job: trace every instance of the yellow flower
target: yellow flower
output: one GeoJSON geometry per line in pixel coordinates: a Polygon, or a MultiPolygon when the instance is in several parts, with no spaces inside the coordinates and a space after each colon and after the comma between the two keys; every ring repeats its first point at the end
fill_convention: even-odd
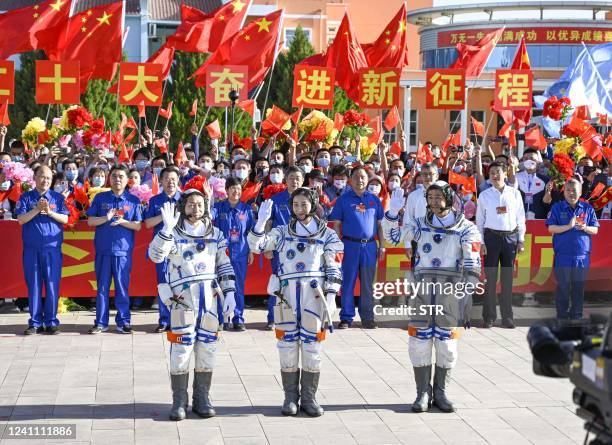
{"type": "Polygon", "coordinates": [[[31,145],[38,145],[38,134],[42,132],[46,129],[45,121],[38,117],[35,117],[30,120],[22,131],[22,140],[26,141],[31,145]]]}
{"type": "Polygon", "coordinates": [[[582,158],[586,156],[587,156],[586,150],[580,145],[579,145],[574,148],[574,153],[576,157],[576,161],[578,161],[582,158]]]}
{"type": "Polygon", "coordinates": [[[377,145],[374,143],[369,143],[368,138],[363,136],[360,140],[361,156],[362,159],[367,159],[373,154],[376,149],[377,145]]]}
{"type": "Polygon", "coordinates": [[[90,202],[93,202],[93,200],[97,194],[103,192],[111,190],[109,189],[111,188],[99,187],[90,187],[87,192],[90,202]]]}
{"type": "Polygon", "coordinates": [[[571,148],[575,143],[575,139],[573,138],[567,138],[559,140],[554,144],[555,148],[554,153],[560,153],[569,154],[571,148]]]}
{"type": "Polygon", "coordinates": [[[78,108],[78,105],[73,105],[64,111],[63,113],[59,124],[60,128],[67,130],[69,127],[68,117],[67,115],[69,110],[72,110],[78,108]]]}

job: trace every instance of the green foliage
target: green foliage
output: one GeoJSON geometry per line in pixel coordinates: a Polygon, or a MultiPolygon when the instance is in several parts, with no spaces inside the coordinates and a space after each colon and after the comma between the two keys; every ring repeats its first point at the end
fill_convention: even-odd
{"type": "Polygon", "coordinates": [[[44,119],[46,115],[48,107],[44,105],[39,105],[35,103],[35,61],[45,58],[42,51],[23,53],[20,58],[21,65],[21,69],[15,72],[15,103],[9,106],[9,116],[12,123],[8,128],[7,140],[13,138],[20,139],[22,130],[32,117],[38,116],[44,119]]]}

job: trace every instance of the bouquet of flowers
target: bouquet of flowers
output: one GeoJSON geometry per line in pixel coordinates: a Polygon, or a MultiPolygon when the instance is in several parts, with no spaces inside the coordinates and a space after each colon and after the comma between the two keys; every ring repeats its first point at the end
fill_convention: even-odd
{"type": "Polygon", "coordinates": [[[208,181],[212,190],[214,200],[223,200],[227,198],[227,194],[225,188],[225,178],[220,178],[213,176],[211,176],[208,181]]]}
{"type": "Polygon", "coordinates": [[[38,117],[35,117],[29,120],[21,134],[23,142],[24,142],[33,147],[40,145],[39,142],[39,135],[44,134],[47,130],[45,121],[38,117]]]}
{"type": "Polygon", "coordinates": [[[309,135],[318,129],[324,127],[326,136],[324,140],[326,143],[331,145],[339,132],[334,127],[334,122],[323,113],[317,110],[314,110],[303,118],[299,124],[299,130],[306,135],[309,135]]]}
{"type": "Polygon", "coordinates": [[[355,110],[349,109],[351,110],[346,111],[343,117],[345,127],[347,127],[353,130],[353,133],[358,134],[363,137],[363,136],[367,136],[372,133],[372,129],[368,125],[370,120],[366,113],[360,113],[355,110]]]}
{"type": "Polygon", "coordinates": [[[90,204],[94,200],[95,196],[99,193],[104,192],[111,190],[110,188],[104,187],[90,187],[87,189],[87,193],[89,200],[90,204]]]}
{"type": "Polygon", "coordinates": [[[558,99],[556,96],[550,96],[545,102],[543,108],[543,116],[548,117],[556,121],[563,120],[567,117],[570,111],[573,110],[570,99],[566,97],[562,97],[558,99]]]}
{"type": "Polygon", "coordinates": [[[4,164],[3,171],[5,175],[5,180],[10,180],[16,185],[20,186],[22,191],[27,191],[35,187],[34,176],[34,171],[23,163],[9,161],[4,164]]]}
{"type": "Polygon", "coordinates": [[[137,197],[142,205],[144,206],[148,205],[149,201],[153,195],[151,188],[147,184],[142,184],[138,186],[132,186],[129,191],[133,195],[137,197]]]}
{"type": "Polygon", "coordinates": [[[92,124],[93,118],[89,111],[84,107],[74,105],[65,110],[60,119],[57,126],[63,130],[71,133],[84,128],[92,124]]]}
{"type": "Polygon", "coordinates": [[[563,185],[567,179],[571,178],[574,174],[575,162],[569,154],[558,152],[560,153],[555,152],[553,156],[553,162],[549,170],[549,173],[552,181],[559,187],[563,185]]]}

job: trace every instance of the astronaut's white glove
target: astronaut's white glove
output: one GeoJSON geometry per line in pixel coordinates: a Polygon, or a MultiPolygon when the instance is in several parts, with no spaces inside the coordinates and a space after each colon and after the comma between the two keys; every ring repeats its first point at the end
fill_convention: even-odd
{"type": "Polygon", "coordinates": [[[236,307],[236,302],[234,292],[229,292],[225,295],[224,300],[223,310],[224,318],[230,317],[234,315],[234,311],[236,307]]]}
{"type": "Polygon", "coordinates": [[[162,220],[164,225],[161,231],[168,236],[172,234],[174,228],[177,224],[179,219],[179,214],[175,213],[175,206],[172,202],[167,202],[162,205],[161,212],[162,220]]]}
{"type": "Polygon", "coordinates": [[[162,283],[158,284],[158,294],[163,304],[167,306],[170,306],[172,302],[173,293],[169,284],[165,283],[162,283]]]}
{"type": "Polygon", "coordinates": [[[393,218],[397,217],[398,213],[404,206],[404,192],[402,188],[397,188],[392,192],[389,204],[389,208],[388,213],[393,218]]]}
{"type": "Polygon", "coordinates": [[[255,232],[260,233],[264,232],[266,222],[268,221],[272,214],[273,201],[271,199],[267,199],[261,203],[258,214],[257,222],[255,226],[255,232]]]}
{"type": "Polygon", "coordinates": [[[330,314],[330,318],[333,318],[337,310],[336,301],[336,294],[331,292],[328,292],[326,296],[326,303],[330,314]]]}

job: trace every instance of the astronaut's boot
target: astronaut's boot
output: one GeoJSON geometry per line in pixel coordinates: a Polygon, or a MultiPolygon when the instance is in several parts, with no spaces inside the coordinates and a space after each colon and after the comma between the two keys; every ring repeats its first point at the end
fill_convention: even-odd
{"type": "Polygon", "coordinates": [[[443,412],[450,413],[456,410],[451,401],[446,396],[445,390],[449,385],[450,381],[451,369],[448,369],[437,366],[435,368],[433,392],[433,404],[443,412]]]}
{"type": "Polygon", "coordinates": [[[317,402],[315,397],[319,382],[320,372],[309,372],[302,369],[301,378],[301,399],[300,408],[308,415],[312,417],[318,417],[324,414],[324,410],[317,402]]]}
{"type": "Polygon", "coordinates": [[[412,411],[418,413],[429,411],[432,401],[432,394],[431,377],[432,365],[427,366],[413,367],[417,392],[417,396],[412,405],[412,411]]]}
{"type": "Polygon", "coordinates": [[[281,371],[282,383],[284,391],[285,397],[281,411],[284,416],[292,416],[297,415],[298,411],[299,391],[299,383],[300,371],[299,369],[295,371],[281,371]]]}
{"type": "Polygon", "coordinates": [[[173,403],[169,416],[169,420],[179,421],[186,418],[186,412],[188,405],[188,390],[189,372],[184,374],[174,375],[170,375],[171,379],[171,384],[173,403]]]}
{"type": "Polygon", "coordinates": [[[193,412],[203,418],[207,418],[214,417],[216,414],[215,410],[210,401],[209,394],[213,372],[196,372],[194,373],[193,394],[193,401],[192,408],[193,412]]]}

